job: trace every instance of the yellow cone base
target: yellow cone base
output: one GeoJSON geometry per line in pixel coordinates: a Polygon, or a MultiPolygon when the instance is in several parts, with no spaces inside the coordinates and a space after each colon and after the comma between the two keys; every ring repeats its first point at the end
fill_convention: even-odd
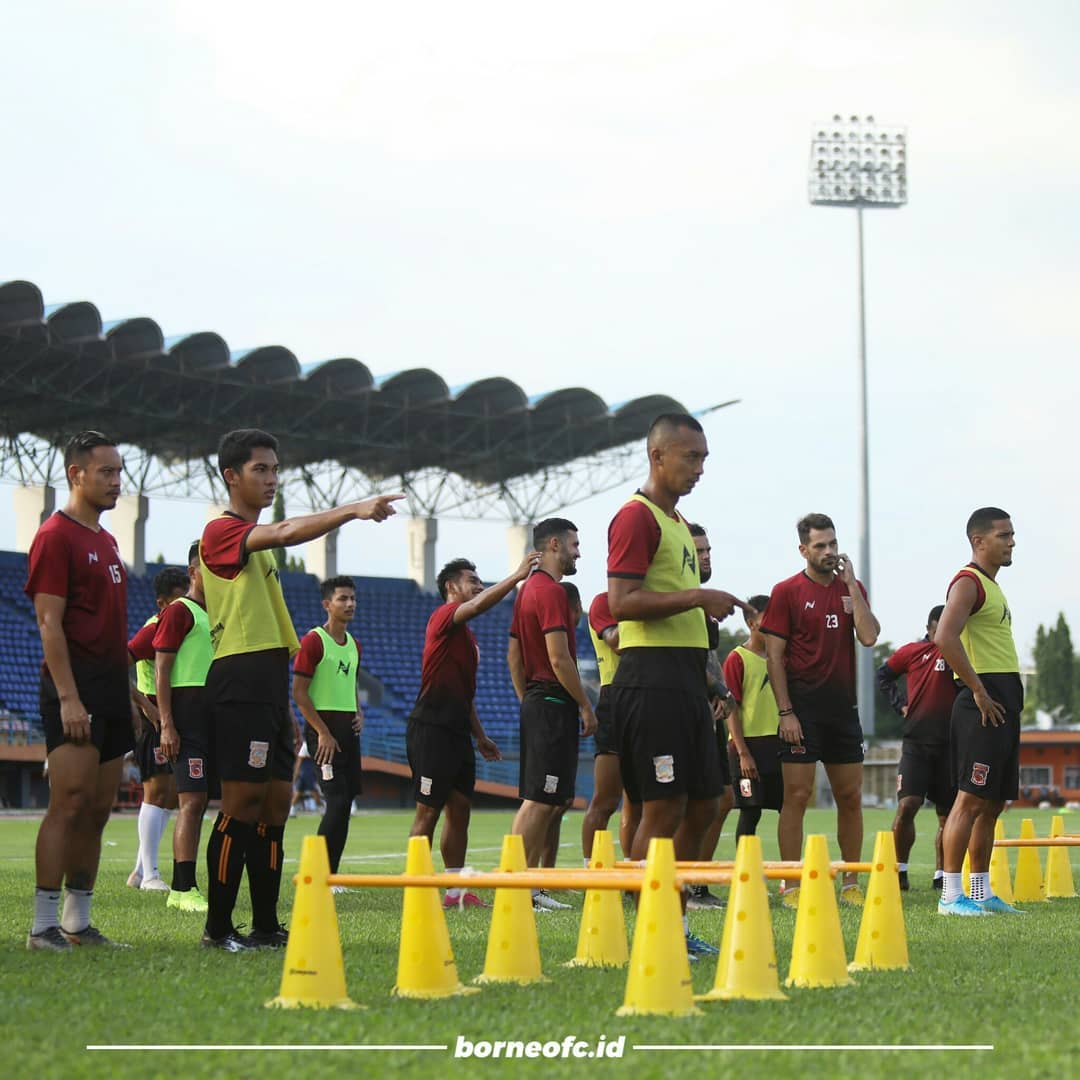
{"type": "MultiPolygon", "coordinates": [[[[1047,899],[1072,898],[1077,896],[1073,880],[1068,848],[1060,847],[1048,847],[1046,870],[1044,885],[1044,894],[1047,899]]],[[[1050,838],[1064,836],[1064,818],[1058,814],[1052,820],[1050,838]]]]}
{"type": "MultiPolygon", "coordinates": [[[[1008,849],[995,847],[992,851],[989,867],[989,880],[991,892],[1006,902],[1012,904],[1014,897],[1009,862],[1008,849]]],[[[994,835],[995,840],[1005,839],[1004,823],[1000,817],[996,820],[994,835]]]]}
{"type": "MultiPolygon", "coordinates": [[[[1044,889],[1043,876],[1038,849],[1034,847],[1020,847],[1018,851],[1015,877],[1013,889],[1015,903],[1044,902],[1046,897],[1044,889]]],[[[1021,824],[1021,839],[1036,839],[1033,819],[1024,818],[1021,824]]]]}
{"type": "Polygon", "coordinates": [[[879,970],[910,970],[906,933],[898,876],[894,840],[891,832],[879,831],[876,837],[871,873],[854,958],[848,966],[848,971],[879,970]]]}
{"type": "Polygon", "coordinates": [[[300,1007],[349,1009],[359,1007],[348,998],[335,904],[327,880],[330,871],[325,837],[308,835],[303,841],[288,941],[285,949],[284,966],[279,995],[267,1003],[267,1007],[296,1008],[300,1007]]]}
{"type": "Polygon", "coordinates": [[[820,988],[852,985],[853,981],[848,973],[836,895],[832,884],[826,838],[820,834],[806,838],[790,969],[785,987],[820,988]]]}
{"type": "Polygon", "coordinates": [[[763,876],[760,837],[748,834],[739,840],[728,901],[714,987],[709,993],[695,996],[695,1001],[734,1000],[787,1000],[787,996],[780,990],[778,970],[767,891],[763,876]]]}
{"type": "MultiPolygon", "coordinates": [[[[621,897],[617,891],[602,889],[586,890],[582,918],[575,957],[563,965],[570,967],[624,967],[628,962],[629,954],[627,944],[625,919],[621,897]]],[[[611,833],[605,829],[594,832],[592,855],[590,862],[590,869],[609,869],[614,867],[614,847],[611,833]]]]}

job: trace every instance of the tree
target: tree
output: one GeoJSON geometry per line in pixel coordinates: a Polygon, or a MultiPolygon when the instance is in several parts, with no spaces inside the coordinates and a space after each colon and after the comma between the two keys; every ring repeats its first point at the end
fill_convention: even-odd
{"type": "MultiPolygon", "coordinates": [[[[282,488],[279,487],[276,492],[273,504],[272,515],[272,521],[276,523],[284,520],[286,516],[285,507],[282,488]]],[[[282,547],[271,549],[279,571],[286,569],[286,550],[282,547]]]]}
{"type": "MultiPolygon", "coordinates": [[[[874,739],[895,739],[902,737],[903,718],[895,712],[886,696],[876,686],[876,673],[895,650],[893,644],[887,641],[879,641],[873,648],[873,666],[875,674],[875,690],[873,699],[874,715],[874,739]]],[[[902,677],[902,685],[906,686],[906,677],[902,677]]],[[[867,718],[862,718],[865,727],[867,718]]]]}
{"type": "Polygon", "coordinates": [[[1069,722],[1073,718],[1077,699],[1077,666],[1068,625],[1063,613],[1059,613],[1056,625],[1048,629],[1040,624],[1037,630],[1033,652],[1037,676],[1034,682],[1033,697],[1037,708],[1053,715],[1059,722],[1069,722]]]}

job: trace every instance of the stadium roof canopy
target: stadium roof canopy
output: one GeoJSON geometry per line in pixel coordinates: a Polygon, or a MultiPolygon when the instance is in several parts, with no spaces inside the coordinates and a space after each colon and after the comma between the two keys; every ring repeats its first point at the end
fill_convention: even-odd
{"type": "Polygon", "coordinates": [[[658,393],[611,407],[590,390],[567,387],[530,400],[517,384],[503,376],[483,379],[452,391],[436,372],[422,367],[377,377],[358,359],[338,358],[302,368],[292,351],[276,344],[234,353],[218,333],[202,332],[166,339],[157,323],[145,316],[103,324],[98,309],[86,300],[46,308],[39,288],[28,281],[0,283],[0,433],[8,443],[28,434],[57,447],[76,431],[95,427],[165,463],[206,462],[214,455],[220,434],[234,427],[260,427],[282,438],[282,464],[295,470],[330,461],[373,478],[404,477],[429,469],[454,474],[474,485],[496,485],[641,440],[651,419],[661,412],[687,410],[672,397],[658,393]]]}

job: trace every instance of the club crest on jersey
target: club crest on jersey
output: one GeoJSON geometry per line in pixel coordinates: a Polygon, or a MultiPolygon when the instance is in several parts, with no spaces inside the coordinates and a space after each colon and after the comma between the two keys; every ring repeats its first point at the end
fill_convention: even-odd
{"type": "Polygon", "coordinates": [[[265,768],[267,764],[269,747],[269,742],[252,740],[249,744],[249,749],[248,766],[257,769],[265,768]]]}
{"type": "Polygon", "coordinates": [[[558,789],[559,777],[555,775],[547,774],[545,776],[544,788],[543,789],[545,794],[552,794],[556,793],[558,789]]]}
{"type": "Polygon", "coordinates": [[[977,762],[974,762],[971,777],[971,783],[977,786],[986,786],[990,769],[990,765],[977,762]]]}
{"type": "Polygon", "coordinates": [[[168,762],[167,757],[160,747],[156,747],[153,749],[155,765],[160,766],[165,766],[168,762]]]}
{"type": "Polygon", "coordinates": [[[844,614],[852,614],[853,610],[853,601],[852,596],[848,595],[842,597],[842,606],[844,614]]]}
{"type": "Polygon", "coordinates": [[[747,798],[752,797],[752,780],[743,776],[739,782],[740,793],[742,797],[747,798]]]}
{"type": "Polygon", "coordinates": [[[191,758],[188,763],[189,779],[202,779],[204,776],[204,762],[202,758],[191,758]]]}
{"type": "Polygon", "coordinates": [[[656,781],[659,783],[670,783],[674,782],[675,776],[673,755],[662,755],[652,758],[653,762],[656,781]]]}

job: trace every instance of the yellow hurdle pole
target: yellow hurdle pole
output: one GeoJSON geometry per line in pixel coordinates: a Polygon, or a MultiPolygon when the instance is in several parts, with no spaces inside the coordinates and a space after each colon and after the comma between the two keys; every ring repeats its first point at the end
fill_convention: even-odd
{"type": "MultiPolygon", "coordinates": [[[[834,877],[839,873],[871,873],[875,864],[871,862],[854,862],[834,861],[829,864],[834,877]]],[[[676,871],[692,869],[734,869],[734,861],[721,860],[719,861],[680,861],[676,863],[676,871]]],[[[786,861],[775,860],[762,862],[762,867],[766,870],[799,870],[803,865],[802,861],[796,860],[786,861]]],[[[619,870],[642,867],[641,863],[630,861],[617,861],[614,868],[619,870]]],[[[548,872],[556,873],[560,871],[556,868],[548,872]]]]}
{"type": "Polygon", "coordinates": [[[1080,837],[1064,836],[1052,838],[1037,838],[1003,839],[994,842],[994,847],[1067,847],[1080,846],[1080,837]]]}

